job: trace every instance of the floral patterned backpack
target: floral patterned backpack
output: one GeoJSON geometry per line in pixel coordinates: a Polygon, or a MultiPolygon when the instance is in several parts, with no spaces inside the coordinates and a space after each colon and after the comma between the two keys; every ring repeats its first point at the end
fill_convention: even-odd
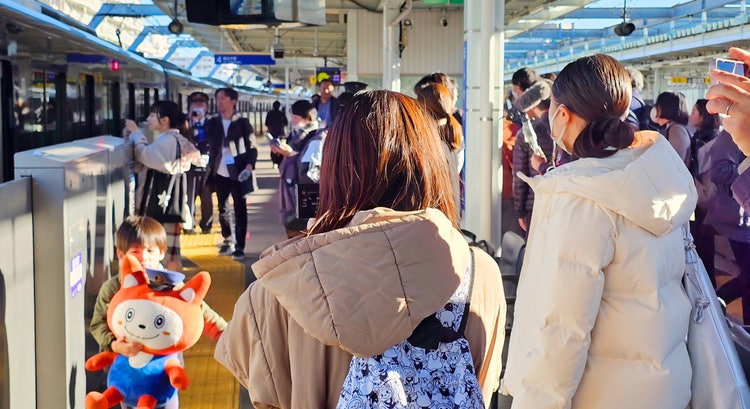
{"type": "Polygon", "coordinates": [[[369,357],[353,357],[345,380],[337,407],[339,409],[390,408],[484,408],[484,402],[473,364],[468,342],[463,333],[468,316],[474,275],[474,255],[472,249],[470,263],[458,288],[446,305],[435,314],[423,320],[408,339],[390,348],[380,355],[369,357]]]}

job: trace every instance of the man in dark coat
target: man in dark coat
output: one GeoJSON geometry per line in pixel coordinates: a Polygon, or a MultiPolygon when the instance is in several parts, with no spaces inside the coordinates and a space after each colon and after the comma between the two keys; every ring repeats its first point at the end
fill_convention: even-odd
{"type": "MultiPolygon", "coordinates": [[[[280,109],[281,105],[279,101],[274,101],[272,108],[267,114],[264,123],[267,128],[269,134],[274,138],[279,139],[285,135],[285,127],[289,124],[285,114],[280,109]]],[[[278,166],[283,159],[284,156],[271,152],[271,159],[273,164],[278,166]]]]}
{"type": "Polygon", "coordinates": [[[208,167],[209,177],[217,195],[220,216],[221,232],[224,239],[224,243],[219,253],[221,255],[230,255],[237,260],[243,260],[245,256],[244,252],[247,229],[247,211],[245,199],[242,189],[242,182],[251,176],[257,159],[257,149],[254,144],[253,129],[248,120],[239,116],[236,112],[238,92],[231,88],[223,88],[216,91],[215,95],[217,108],[219,115],[206,121],[205,130],[209,144],[210,157],[208,167]],[[230,194],[234,203],[234,218],[229,207],[230,194]]]}

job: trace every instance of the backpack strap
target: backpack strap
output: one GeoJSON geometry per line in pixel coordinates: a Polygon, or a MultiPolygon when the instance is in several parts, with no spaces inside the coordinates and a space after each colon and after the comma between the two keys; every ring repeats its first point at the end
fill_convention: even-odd
{"type": "Polygon", "coordinates": [[[468,289],[466,297],[464,301],[464,310],[458,330],[444,327],[438,318],[437,313],[424,318],[408,338],[408,342],[414,346],[423,348],[429,350],[433,350],[437,349],[440,343],[445,343],[452,342],[464,336],[464,332],[468,319],[470,303],[473,288],[475,263],[474,251],[470,248],[470,261],[466,273],[468,275],[464,278],[468,280],[468,289]]]}

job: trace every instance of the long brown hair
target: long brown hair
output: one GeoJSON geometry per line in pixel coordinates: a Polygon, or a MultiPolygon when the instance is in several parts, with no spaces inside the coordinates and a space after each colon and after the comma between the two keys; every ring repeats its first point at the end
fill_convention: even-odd
{"type": "Polygon", "coordinates": [[[446,124],[440,124],[439,129],[441,137],[450,148],[452,152],[458,151],[462,144],[462,140],[463,136],[461,126],[449,111],[452,107],[453,96],[448,88],[442,84],[433,82],[434,83],[427,83],[415,88],[418,101],[424,105],[429,113],[438,121],[443,120],[446,124]]]}
{"type": "Polygon", "coordinates": [[[435,122],[414,99],[400,93],[382,90],[358,92],[342,110],[332,124],[326,137],[322,157],[319,206],[311,233],[325,232],[346,226],[358,211],[382,207],[403,211],[423,210],[429,207],[441,210],[457,228],[458,223],[447,163],[435,122]]]}

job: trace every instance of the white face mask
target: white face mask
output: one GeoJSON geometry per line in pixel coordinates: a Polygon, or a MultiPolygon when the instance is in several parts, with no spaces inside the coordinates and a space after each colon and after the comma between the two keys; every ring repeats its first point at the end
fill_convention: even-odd
{"type": "Polygon", "coordinates": [[[567,128],[567,124],[562,128],[561,132],[557,133],[554,130],[554,121],[560,111],[560,108],[564,106],[564,104],[560,104],[557,108],[554,114],[550,117],[549,121],[550,129],[550,135],[554,142],[564,150],[569,153],[571,152],[565,147],[563,141],[563,136],[567,128]]]}

